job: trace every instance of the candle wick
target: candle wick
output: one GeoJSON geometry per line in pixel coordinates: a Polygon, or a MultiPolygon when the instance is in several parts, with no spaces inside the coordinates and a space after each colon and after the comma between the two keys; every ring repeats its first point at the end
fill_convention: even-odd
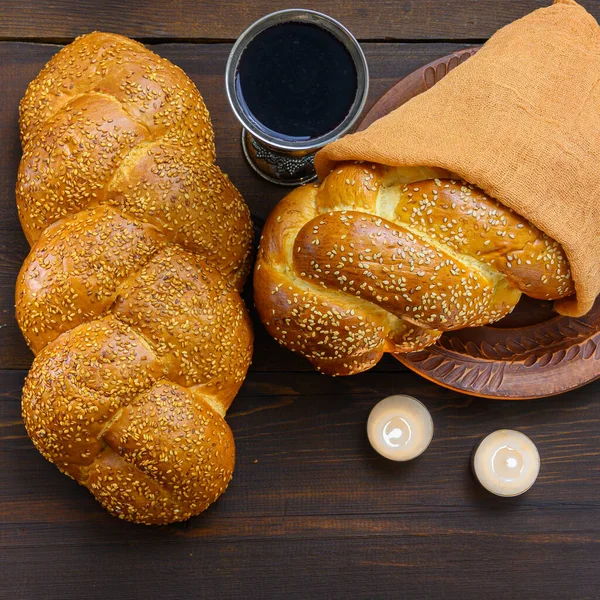
{"type": "Polygon", "coordinates": [[[399,428],[395,428],[389,433],[389,437],[393,439],[396,438],[401,438],[402,436],[402,432],[399,428]]]}

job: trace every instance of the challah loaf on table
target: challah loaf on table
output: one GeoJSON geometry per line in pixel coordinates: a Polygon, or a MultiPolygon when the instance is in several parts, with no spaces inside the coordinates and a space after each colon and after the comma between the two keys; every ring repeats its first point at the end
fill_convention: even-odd
{"type": "Polygon", "coordinates": [[[434,343],[444,331],[493,323],[511,312],[523,293],[537,299],[554,300],[575,293],[566,257],[561,246],[527,221],[468,183],[453,179],[447,171],[426,167],[401,168],[363,163],[342,163],[328,175],[321,185],[307,185],[291,192],[271,213],[264,229],[254,273],[255,304],[268,332],[284,346],[306,357],[319,370],[330,375],[349,375],[369,369],[377,363],[385,352],[402,353],[418,350],[434,343]]]}
{"type": "Polygon", "coordinates": [[[95,33],[81,37],[58,53],[30,85],[19,108],[23,154],[17,181],[17,203],[22,226],[32,247],[19,275],[16,291],[16,313],[21,329],[36,357],[23,389],[23,414],[28,433],[42,454],[89,490],[115,516],[142,523],[164,523],[183,520],[202,511],[226,489],[234,466],[235,451],[232,434],[223,417],[244,379],[252,354],[252,327],[239,293],[249,270],[252,229],[249,212],[238,191],[216,165],[212,126],[206,108],[196,87],[179,68],[133,41],[118,35],[95,33]]]}

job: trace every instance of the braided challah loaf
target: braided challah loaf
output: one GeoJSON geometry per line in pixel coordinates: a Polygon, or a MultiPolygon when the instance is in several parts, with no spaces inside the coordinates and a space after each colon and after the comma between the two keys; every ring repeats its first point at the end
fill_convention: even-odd
{"type": "Polygon", "coordinates": [[[558,299],[574,293],[567,261],[561,247],[524,219],[467,183],[450,179],[447,172],[430,168],[396,168],[360,163],[343,163],[320,184],[294,189],[271,213],[264,229],[254,275],[255,303],[265,327],[282,345],[305,356],[316,368],[331,375],[349,375],[369,369],[379,361],[384,352],[401,353],[421,349],[435,342],[443,331],[486,324],[499,320],[513,309],[522,293],[541,299],[558,299]]]}
{"type": "Polygon", "coordinates": [[[232,475],[235,452],[232,434],[223,417],[244,379],[251,359],[253,330],[238,291],[247,276],[252,233],[249,212],[237,190],[214,163],[213,130],[199,91],[180,69],[133,41],[117,35],[94,33],[77,39],[57,54],[30,85],[21,104],[20,119],[23,153],[17,181],[17,203],[23,228],[32,248],[19,275],[16,292],[16,313],[21,329],[36,356],[23,390],[23,414],[28,433],[41,453],[66,473],[88,488],[109,511],[125,519],[143,523],[163,523],[182,520],[202,511],[224,491],[232,475]]]}

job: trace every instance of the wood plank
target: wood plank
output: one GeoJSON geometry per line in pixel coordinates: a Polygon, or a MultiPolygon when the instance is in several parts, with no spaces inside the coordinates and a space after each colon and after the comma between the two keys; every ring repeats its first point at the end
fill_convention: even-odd
{"type": "MultiPolygon", "coordinates": [[[[3,42],[0,46],[0,78],[4,83],[3,101],[0,105],[0,138],[3,142],[0,148],[0,368],[27,368],[31,362],[32,356],[21,336],[14,317],[14,286],[19,269],[28,251],[28,247],[19,224],[15,203],[14,188],[20,153],[18,134],[18,104],[28,84],[59,47],[55,45],[3,42]]],[[[232,44],[197,45],[193,44],[156,44],[153,49],[182,67],[196,83],[203,95],[211,114],[216,134],[218,162],[243,194],[251,210],[258,233],[271,208],[285,195],[285,190],[262,180],[252,171],[243,158],[240,145],[240,128],[227,102],[223,79],[225,64],[232,44]]],[[[460,44],[367,44],[365,47],[372,77],[368,107],[397,80],[422,65],[438,57],[465,46],[460,44]]],[[[257,346],[261,351],[256,353],[255,363],[273,369],[308,370],[306,362],[288,352],[282,352],[264,333],[259,324],[257,346]]]]}
{"type": "MultiPolygon", "coordinates": [[[[282,0],[275,4],[270,0],[241,1],[237,0],[221,0],[218,4],[205,0],[179,0],[175,2],[160,0],[130,0],[125,4],[118,0],[3,0],[0,27],[0,39],[24,39],[65,42],[92,29],[111,31],[146,40],[168,39],[173,40],[233,40],[253,21],[275,10],[298,7],[296,0],[282,0]]],[[[448,0],[380,0],[375,4],[367,0],[344,2],[340,0],[308,0],[302,3],[302,7],[324,12],[341,21],[361,40],[430,40],[434,39],[457,40],[471,40],[488,38],[499,28],[538,8],[551,4],[550,0],[466,0],[459,2],[448,0]]],[[[593,0],[581,0],[582,4],[596,16],[600,16],[600,6],[593,0]]]]}
{"type": "MultiPolygon", "coordinates": [[[[238,453],[236,474],[228,492],[214,508],[220,518],[299,515],[349,515],[414,513],[448,510],[469,514],[474,499],[488,507],[513,506],[528,513],[541,505],[559,508],[561,504],[596,509],[600,479],[598,435],[600,420],[600,384],[596,383],[562,396],[536,401],[503,402],[469,398],[427,382],[415,374],[386,372],[377,369],[349,378],[330,378],[314,372],[299,374],[250,372],[227,417],[235,436],[238,453]],[[480,438],[499,427],[516,428],[530,435],[539,447],[544,465],[533,491],[517,500],[505,500],[489,495],[476,485],[468,469],[469,454],[480,438]],[[378,457],[370,448],[364,428],[370,408],[382,397],[398,392],[413,394],[423,400],[432,412],[436,431],[432,445],[420,459],[402,465],[378,457]]],[[[3,468],[0,472],[1,499],[11,508],[3,511],[4,522],[17,524],[60,521],[77,522],[89,519],[113,522],[84,489],[69,481],[37,454],[26,435],[20,416],[20,394],[25,371],[0,371],[0,415],[3,468]]],[[[191,524],[201,526],[204,518],[197,518],[191,524]]],[[[598,524],[589,521],[590,532],[598,524]]]]}
{"type": "MultiPolygon", "coordinates": [[[[235,600],[241,598],[303,600],[310,598],[332,598],[394,600],[405,598],[412,600],[480,600],[484,589],[488,598],[514,598],[515,590],[523,590],[524,597],[548,600],[597,600],[598,581],[594,571],[599,565],[585,557],[593,556],[597,546],[587,541],[574,539],[566,548],[551,542],[533,544],[528,537],[482,539],[468,532],[454,532],[447,535],[428,535],[416,530],[410,537],[386,536],[386,522],[378,519],[376,523],[382,531],[381,537],[358,538],[350,536],[337,540],[329,536],[327,524],[308,539],[269,539],[215,543],[158,536],[154,543],[144,545],[122,541],[116,545],[97,545],[85,543],[75,549],[46,546],[35,549],[10,549],[3,561],[6,576],[2,587],[15,598],[58,600],[83,597],[87,600],[157,598],[162,600],[203,599],[235,600]],[[505,567],[504,571],[494,567],[495,560],[505,567]],[[511,556],[511,563],[501,562],[505,555],[511,556]]],[[[88,531],[90,539],[97,534],[91,527],[88,531]]]]}
{"type": "Polygon", "coordinates": [[[0,371],[0,515],[0,551],[3,556],[3,591],[11,598],[65,598],[84,585],[87,598],[137,598],[152,572],[152,597],[172,598],[199,597],[192,590],[218,590],[218,598],[233,598],[241,592],[263,598],[304,598],[313,593],[321,597],[398,598],[398,585],[406,598],[477,598],[483,587],[493,599],[524,588],[541,599],[593,598],[600,581],[598,524],[600,384],[594,384],[559,398],[509,403],[467,398],[426,382],[411,373],[386,373],[379,369],[351,378],[326,378],[315,373],[289,374],[251,372],[228,416],[236,439],[238,457],[235,476],[227,493],[206,513],[185,524],[151,528],[122,523],[105,513],[85,490],[66,478],[36,452],[27,438],[19,415],[19,397],[25,371],[0,371]],[[543,458],[540,479],[528,494],[516,499],[502,499],[489,495],[476,484],[468,468],[470,454],[481,435],[501,427],[519,428],[533,437],[543,458]],[[370,408],[381,396],[400,391],[418,395],[432,411],[437,433],[428,451],[413,463],[395,464],[376,456],[366,440],[365,423],[370,408]]]}

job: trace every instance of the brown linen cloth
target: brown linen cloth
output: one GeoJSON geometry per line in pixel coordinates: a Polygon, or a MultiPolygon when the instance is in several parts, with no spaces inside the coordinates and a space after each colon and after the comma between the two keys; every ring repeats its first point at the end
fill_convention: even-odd
{"type": "Polygon", "coordinates": [[[316,155],[315,165],[322,180],[339,161],[361,160],[395,166],[422,165],[442,167],[456,173],[526,218],[562,245],[569,260],[577,295],[557,302],[557,310],[564,315],[580,316],[589,310],[600,291],[600,28],[594,18],[573,0],[556,0],[552,6],[538,10],[498,31],[477,54],[451,72],[432,88],[374,123],[366,130],[343,138],[327,146],[316,155]]]}

